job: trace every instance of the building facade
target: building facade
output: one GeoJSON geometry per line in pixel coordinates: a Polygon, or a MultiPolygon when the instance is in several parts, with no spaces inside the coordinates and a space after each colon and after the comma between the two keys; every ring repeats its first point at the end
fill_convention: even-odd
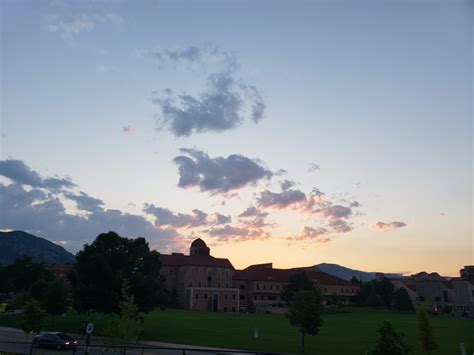
{"type": "Polygon", "coordinates": [[[271,312],[276,313],[283,310],[285,305],[281,295],[291,276],[304,271],[319,287],[323,295],[334,297],[338,302],[346,304],[351,302],[352,298],[357,294],[359,286],[347,281],[322,272],[313,267],[286,269],[275,269],[271,263],[250,266],[242,270],[235,270],[229,259],[215,258],[210,255],[210,250],[202,239],[197,239],[191,243],[189,255],[185,255],[181,253],[173,253],[169,255],[161,254],[162,267],[161,271],[166,280],[166,288],[175,295],[178,305],[184,308],[194,310],[204,310],[218,312],[235,312],[247,309],[250,301],[255,307],[258,312],[271,312]]]}

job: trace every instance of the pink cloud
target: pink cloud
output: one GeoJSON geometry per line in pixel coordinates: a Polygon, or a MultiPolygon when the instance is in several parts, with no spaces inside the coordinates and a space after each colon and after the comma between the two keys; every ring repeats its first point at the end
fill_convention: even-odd
{"type": "Polygon", "coordinates": [[[380,221],[370,226],[374,229],[385,231],[388,230],[393,230],[407,226],[407,224],[403,222],[399,221],[385,222],[383,222],[380,221]]]}
{"type": "Polygon", "coordinates": [[[132,126],[130,125],[126,126],[125,125],[122,129],[122,132],[126,135],[130,135],[132,132],[132,126]]]}

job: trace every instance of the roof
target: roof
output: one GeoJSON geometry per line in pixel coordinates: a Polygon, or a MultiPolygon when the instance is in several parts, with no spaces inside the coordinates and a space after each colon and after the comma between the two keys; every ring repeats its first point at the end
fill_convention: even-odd
{"type": "Polygon", "coordinates": [[[206,248],[207,246],[206,244],[202,239],[199,238],[195,239],[191,244],[192,249],[193,247],[198,248],[206,248]]]}
{"type": "Polygon", "coordinates": [[[357,286],[356,284],[329,274],[320,271],[316,271],[304,268],[286,269],[276,269],[265,267],[259,267],[251,266],[243,270],[237,270],[234,276],[234,280],[251,281],[266,281],[287,282],[291,276],[305,271],[312,280],[321,284],[347,286],[357,286]]]}
{"type": "Polygon", "coordinates": [[[196,266],[206,266],[219,267],[230,268],[235,269],[231,263],[228,259],[218,258],[213,257],[208,255],[193,255],[173,254],[169,255],[161,254],[160,257],[161,261],[164,266],[183,266],[187,265],[196,266]]]}

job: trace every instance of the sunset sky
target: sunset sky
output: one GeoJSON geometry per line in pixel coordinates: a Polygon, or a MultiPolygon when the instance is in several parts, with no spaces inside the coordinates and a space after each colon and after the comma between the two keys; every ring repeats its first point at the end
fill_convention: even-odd
{"type": "Polygon", "coordinates": [[[236,268],[271,261],[275,267],[305,266],[328,262],[368,271],[400,272],[437,271],[445,275],[457,275],[462,265],[473,264],[472,173],[472,4],[468,1],[265,1],[36,1],[6,1],[2,1],[0,195],[0,230],[20,229],[48,239],[75,253],[101,233],[111,230],[128,237],[142,236],[159,252],[187,251],[191,239],[202,237],[216,257],[228,257],[236,268]]]}

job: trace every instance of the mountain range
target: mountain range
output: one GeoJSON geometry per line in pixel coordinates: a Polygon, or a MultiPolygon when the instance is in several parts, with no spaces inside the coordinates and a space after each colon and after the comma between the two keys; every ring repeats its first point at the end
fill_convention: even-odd
{"type": "MultiPolygon", "coordinates": [[[[324,263],[319,264],[314,266],[321,271],[326,273],[346,280],[350,280],[354,276],[360,280],[366,282],[372,280],[376,277],[377,272],[367,272],[349,268],[336,264],[324,263]]],[[[389,278],[394,277],[401,277],[403,274],[396,274],[384,273],[385,277],[389,278]]]]}
{"type": "Polygon", "coordinates": [[[0,232],[0,265],[5,265],[13,263],[18,258],[25,256],[30,256],[34,261],[49,264],[61,264],[72,263],[75,257],[62,247],[43,238],[38,237],[22,231],[11,231],[9,232],[0,232]]]}

